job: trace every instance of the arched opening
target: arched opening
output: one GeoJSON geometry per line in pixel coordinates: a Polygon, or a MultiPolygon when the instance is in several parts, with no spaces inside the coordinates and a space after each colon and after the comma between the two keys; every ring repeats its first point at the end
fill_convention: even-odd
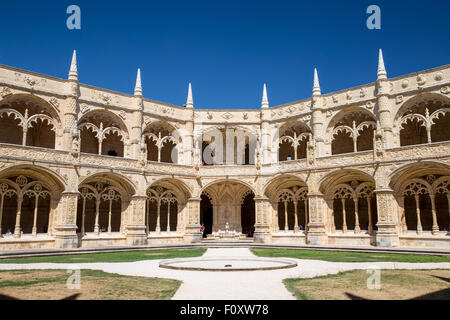
{"type": "Polygon", "coordinates": [[[271,204],[269,216],[270,216],[269,221],[271,221],[271,228],[273,232],[288,232],[301,233],[305,234],[308,230],[309,218],[309,210],[308,189],[305,183],[300,179],[294,176],[282,176],[275,179],[269,183],[265,190],[265,195],[268,197],[271,204]]]}
{"type": "Polygon", "coordinates": [[[201,155],[200,155],[203,165],[252,165],[256,163],[256,136],[245,129],[237,127],[238,128],[215,128],[205,131],[198,142],[199,147],[201,143],[201,155]]]}
{"type": "Polygon", "coordinates": [[[287,161],[292,160],[305,159],[306,157],[307,142],[309,141],[310,137],[310,129],[303,123],[297,122],[290,122],[284,125],[280,128],[279,149],[279,161],[287,161]]]}
{"type": "Polygon", "coordinates": [[[323,181],[320,189],[325,196],[325,200],[328,206],[328,230],[333,233],[337,231],[344,233],[351,231],[356,234],[372,234],[377,228],[377,209],[375,189],[375,185],[373,181],[363,173],[352,170],[339,170],[328,175],[323,181]]]}
{"type": "Polygon", "coordinates": [[[254,194],[252,193],[248,193],[244,198],[242,203],[241,212],[241,217],[242,233],[247,235],[249,237],[253,237],[255,222],[255,209],[254,194]]]}
{"type": "Polygon", "coordinates": [[[449,209],[450,205],[450,176],[445,176],[437,174],[432,174],[409,179],[405,182],[401,192],[400,200],[402,209],[400,222],[403,233],[409,230],[414,231],[418,234],[422,234],[423,231],[431,232],[433,234],[438,234],[441,230],[447,232],[450,226],[450,213],[449,209]]]}
{"type": "Polygon", "coordinates": [[[79,193],[77,217],[77,231],[83,238],[88,232],[92,236],[106,236],[125,232],[124,228],[126,221],[124,215],[130,202],[130,198],[135,192],[134,188],[130,182],[125,178],[117,174],[105,173],[100,173],[89,177],[80,183],[79,188],[79,193]]]}
{"type": "Polygon", "coordinates": [[[253,235],[255,222],[255,210],[254,193],[249,187],[241,183],[228,181],[229,182],[218,182],[211,185],[204,189],[201,196],[202,199],[200,204],[201,212],[201,220],[205,227],[205,234],[210,234],[215,238],[223,238],[227,237],[236,238],[247,236],[251,237],[253,235]]]}
{"type": "Polygon", "coordinates": [[[450,133],[448,129],[450,125],[450,103],[443,100],[442,98],[433,96],[414,99],[401,109],[400,114],[397,121],[397,125],[399,130],[400,144],[402,146],[415,145],[450,140],[450,133]]]}
{"type": "Polygon", "coordinates": [[[25,234],[30,234],[35,237],[38,234],[45,234],[49,232],[50,206],[51,193],[45,183],[31,177],[23,175],[14,175],[4,179],[0,179],[0,235],[13,236],[18,238],[25,234]]]}
{"type": "Polygon", "coordinates": [[[340,154],[364,151],[373,149],[373,143],[374,131],[376,128],[376,124],[374,116],[366,111],[358,110],[351,111],[343,111],[334,118],[330,123],[328,130],[331,134],[331,142],[332,154],[340,154]]]}
{"type": "Polygon", "coordinates": [[[212,234],[213,220],[213,208],[211,202],[211,201],[207,195],[203,194],[202,194],[201,198],[200,211],[200,224],[205,227],[204,234],[203,232],[203,237],[207,237],[207,235],[212,234]]]}
{"type": "Polygon", "coordinates": [[[54,149],[55,143],[56,131],[59,123],[57,117],[51,108],[41,101],[29,96],[19,95],[3,100],[0,106],[0,142],[23,145],[54,149]]]}
{"type": "Polygon", "coordinates": [[[151,161],[169,163],[178,163],[178,151],[177,146],[181,141],[175,138],[173,134],[175,130],[171,125],[165,122],[159,121],[148,125],[143,134],[143,140],[147,149],[147,160],[151,161]]]}
{"type": "Polygon", "coordinates": [[[124,157],[125,151],[124,142],[128,136],[125,125],[115,115],[98,111],[94,111],[85,115],[79,122],[78,128],[80,132],[81,141],[80,146],[80,151],[84,153],[91,153],[101,155],[106,155],[124,157]]]}
{"type": "Polygon", "coordinates": [[[93,233],[98,236],[104,233],[110,234],[114,232],[121,232],[122,212],[122,202],[123,194],[121,190],[106,182],[91,182],[82,184],[79,189],[80,195],[78,200],[77,223],[77,232],[83,236],[87,233],[93,233]]]}

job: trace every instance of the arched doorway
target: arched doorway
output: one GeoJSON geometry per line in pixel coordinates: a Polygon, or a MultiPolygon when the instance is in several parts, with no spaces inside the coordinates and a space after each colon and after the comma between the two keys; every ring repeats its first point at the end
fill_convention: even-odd
{"type": "Polygon", "coordinates": [[[205,234],[216,238],[220,238],[225,236],[230,237],[241,238],[253,235],[255,220],[255,211],[254,192],[247,186],[241,183],[228,181],[229,182],[217,182],[207,187],[202,193],[200,207],[200,221],[205,227],[205,234]]]}
{"type": "Polygon", "coordinates": [[[200,209],[200,221],[201,225],[205,226],[204,237],[208,236],[207,235],[212,233],[213,217],[213,207],[211,203],[211,200],[204,193],[201,197],[202,199],[200,209]]]}

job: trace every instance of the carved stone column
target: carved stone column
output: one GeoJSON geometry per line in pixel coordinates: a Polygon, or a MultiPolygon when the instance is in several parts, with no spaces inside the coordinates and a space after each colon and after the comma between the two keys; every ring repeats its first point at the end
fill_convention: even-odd
{"type": "Polygon", "coordinates": [[[270,234],[270,227],[268,221],[268,215],[271,214],[271,205],[267,197],[260,197],[254,196],[255,206],[255,230],[253,236],[255,242],[261,243],[265,243],[269,242],[271,237],[270,234]]]}
{"type": "Polygon", "coordinates": [[[76,219],[79,191],[67,191],[62,193],[56,212],[57,216],[56,218],[55,235],[55,246],[59,248],[78,248],[78,241],[76,219]]]}
{"type": "Polygon", "coordinates": [[[394,195],[392,190],[388,188],[378,189],[374,190],[374,192],[376,194],[377,208],[378,219],[377,226],[378,230],[376,234],[376,245],[382,247],[394,247],[399,245],[399,237],[396,226],[395,218],[393,215],[392,204],[395,200],[394,195]]]}
{"type": "Polygon", "coordinates": [[[310,244],[317,245],[328,244],[328,238],[326,233],[324,221],[323,216],[323,210],[325,209],[326,203],[324,197],[321,193],[308,193],[309,213],[309,218],[307,238],[307,243],[310,244]]]}
{"type": "Polygon", "coordinates": [[[143,195],[135,195],[131,197],[127,210],[128,211],[127,234],[127,243],[130,245],[143,245],[147,244],[147,238],[145,221],[146,207],[146,203],[147,197],[143,195]]]}
{"type": "Polygon", "coordinates": [[[188,211],[188,222],[186,227],[186,231],[184,237],[185,241],[191,243],[197,242],[201,242],[202,238],[202,233],[200,230],[201,227],[200,222],[200,207],[201,197],[197,198],[189,198],[187,203],[188,211]]]}

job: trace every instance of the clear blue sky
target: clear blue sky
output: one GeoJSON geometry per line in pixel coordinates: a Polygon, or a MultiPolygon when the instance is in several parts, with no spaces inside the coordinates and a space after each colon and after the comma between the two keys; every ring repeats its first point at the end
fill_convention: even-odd
{"type": "Polygon", "coordinates": [[[141,67],[144,97],[178,105],[185,104],[188,82],[192,82],[195,108],[259,108],[263,83],[267,83],[271,106],[311,97],[313,68],[317,66],[323,94],[373,82],[376,78],[378,48],[383,49],[388,76],[392,77],[444,65],[450,64],[450,1],[443,0],[411,1],[398,0],[392,1],[334,1],[247,1],[243,0],[175,1],[166,0],[150,1],[31,1],[2,0],[0,16],[1,37],[0,48],[0,64],[11,66],[66,79],[73,49],[77,49],[79,78],[81,83],[132,94],[137,68],[141,67]],[[66,26],[66,7],[75,3],[81,7],[81,30],[68,30],[66,26]],[[381,8],[381,30],[367,30],[366,25],[366,8],[374,3],[381,8]]]}

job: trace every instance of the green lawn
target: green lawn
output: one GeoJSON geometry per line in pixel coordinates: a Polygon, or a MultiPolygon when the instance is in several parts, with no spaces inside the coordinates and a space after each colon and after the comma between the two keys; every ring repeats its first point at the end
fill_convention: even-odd
{"type": "Polygon", "coordinates": [[[279,249],[273,249],[255,248],[250,250],[256,255],[263,257],[282,257],[315,260],[320,260],[334,262],[418,262],[450,262],[450,256],[431,256],[407,254],[383,253],[373,253],[351,252],[326,251],[318,250],[279,249]]]}
{"type": "Polygon", "coordinates": [[[99,253],[85,254],[65,255],[53,256],[31,257],[4,259],[0,259],[0,264],[9,263],[78,263],[114,262],[131,262],[144,260],[163,259],[175,258],[196,257],[202,256],[207,249],[200,248],[199,249],[161,250],[132,251],[122,252],[99,253]]]}
{"type": "Polygon", "coordinates": [[[84,269],[80,271],[80,288],[70,289],[66,285],[68,278],[72,275],[63,270],[16,270],[0,271],[0,300],[55,300],[66,299],[89,300],[163,300],[170,299],[175,293],[181,285],[181,281],[166,279],[129,276],[107,273],[97,270],[86,270],[84,269]]]}
{"type": "Polygon", "coordinates": [[[407,300],[450,300],[450,270],[380,270],[380,288],[368,287],[367,282],[372,273],[368,273],[366,270],[355,270],[340,273],[336,275],[323,276],[307,279],[285,279],[283,282],[288,290],[299,300],[407,300]]]}

